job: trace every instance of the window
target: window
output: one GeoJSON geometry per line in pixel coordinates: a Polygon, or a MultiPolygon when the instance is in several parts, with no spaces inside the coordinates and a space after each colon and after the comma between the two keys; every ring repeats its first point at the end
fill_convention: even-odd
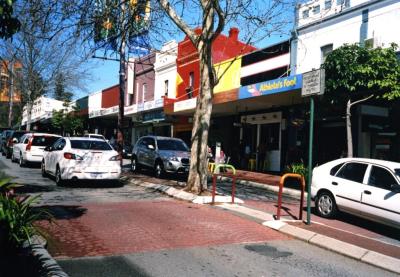
{"type": "Polygon", "coordinates": [[[308,10],[304,10],[302,13],[303,20],[304,19],[309,17],[309,10],[307,9],[308,10]]]}
{"type": "Polygon", "coordinates": [[[326,58],[330,52],[331,53],[333,50],[333,44],[327,44],[329,45],[322,46],[321,49],[321,64],[323,64],[325,62],[326,58]]]}
{"type": "Polygon", "coordinates": [[[164,95],[167,96],[168,96],[168,90],[169,82],[170,81],[166,80],[164,82],[164,95]]]}
{"type": "Polygon", "coordinates": [[[145,83],[143,83],[142,88],[142,102],[145,102],[146,97],[147,93],[147,84],[145,83]]]}
{"type": "Polygon", "coordinates": [[[320,12],[320,5],[316,5],[318,6],[314,6],[313,9],[313,14],[319,14],[320,12]]]}
{"type": "Polygon", "coordinates": [[[60,140],[57,140],[53,146],[53,148],[55,151],[60,150],[61,150],[65,147],[66,143],[67,142],[63,139],[58,139],[60,140]]]}
{"type": "Polygon", "coordinates": [[[347,8],[350,7],[350,0],[345,0],[344,2],[344,6],[347,8]]]}
{"type": "Polygon", "coordinates": [[[170,139],[158,139],[157,141],[158,149],[161,150],[183,151],[188,151],[188,148],[184,142],[180,140],[170,139]]]}
{"type": "Polygon", "coordinates": [[[364,182],[363,181],[363,180],[367,166],[369,166],[367,164],[355,163],[348,163],[342,168],[336,176],[340,178],[341,178],[360,183],[364,182]]]}
{"type": "Polygon", "coordinates": [[[32,141],[32,145],[35,146],[47,146],[53,144],[57,139],[58,141],[59,137],[49,136],[34,136],[32,141]]]}
{"type": "Polygon", "coordinates": [[[333,167],[330,171],[330,175],[334,176],[337,172],[343,165],[345,163],[341,163],[333,167]]]}
{"type": "Polygon", "coordinates": [[[324,7],[325,10],[331,9],[332,5],[332,1],[330,0],[325,0],[324,7]]]}
{"type": "Polygon", "coordinates": [[[336,4],[339,6],[341,6],[344,2],[344,0],[336,0],[336,4]]]}
{"type": "Polygon", "coordinates": [[[94,150],[112,150],[112,148],[108,143],[104,141],[78,140],[71,140],[71,148],[75,149],[94,150]]]}
{"type": "Polygon", "coordinates": [[[189,86],[194,87],[194,72],[190,72],[189,75],[189,86]]]}
{"type": "Polygon", "coordinates": [[[397,182],[391,173],[387,170],[383,168],[375,166],[372,166],[370,176],[368,181],[368,185],[376,187],[387,190],[391,190],[391,185],[396,184],[397,184],[397,182]]]}

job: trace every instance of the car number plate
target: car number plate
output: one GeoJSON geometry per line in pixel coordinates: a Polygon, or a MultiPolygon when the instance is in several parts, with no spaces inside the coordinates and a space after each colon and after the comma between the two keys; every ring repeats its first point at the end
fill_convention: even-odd
{"type": "Polygon", "coordinates": [[[89,175],[93,178],[97,179],[102,178],[102,174],[100,173],[92,173],[89,175]]]}

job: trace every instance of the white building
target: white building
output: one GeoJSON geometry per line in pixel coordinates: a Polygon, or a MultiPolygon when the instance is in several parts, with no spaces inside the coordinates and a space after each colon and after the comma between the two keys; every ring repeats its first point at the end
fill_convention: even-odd
{"type": "Polygon", "coordinates": [[[156,54],[156,60],[154,65],[155,75],[155,86],[154,99],[162,99],[164,96],[170,98],[176,98],[176,88],[177,68],[176,64],[177,54],[177,49],[178,45],[176,41],[172,40],[164,44],[160,52],[156,54]]]}
{"type": "MultiPolygon", "coordinates": [[[[52,116],[53,111],[58,111],[65,108],[63,105],[63,101],[61,101],[50,98],[43,96],[41,96],[34,101],[32,108],[31,119],[31,123],[34,123],[43,120],[50,119],[52,116]]],[[[23,108],[23,113],[21,125],[26,125],[28,116],[26,105],[23,108]]]]}
{"type": "Polygon", "coordinates": [[[308,2],[299,6],[297,12],[297,24],[295,32],[297,37],[293,40],[292,47],[292,60],[296,60],[292,65],[292,74],[302,73],[319,68],[325,57],[329,52],[345,44],[359,43],[362,45],[366,43],[372,46],[388,47],[393,42],[400,44],[400,32],[396,29],[400,24],[400,1],[396,0],[318,0],[308,2]]]}
{"type": "MultiPolygon", "coordinates": [[[[400,0],[315,0],[299,5],[296,14],[296,23],[291,48],[291,75],[299,74],[320,68],[326,57],[331,51],[345,44],[352,44],[357,43],[362,46],[366,45],[370,47],[389,47],[392,42],[400,45],[400,33],[397,29],[400,24],[400,0]]],[[[355,148],[355,155],[363,157],[385,158],[391,150],[394,139],[398,134],[394,131],[386,131],[384,126],[390,116],[388,107],[380,107],[369,105],[363,103],[354,107],[352,113],[355,148]]],[[[339,138],[344,136],[344,119],[334,122],[324,122],[320,126],[326,134],[335,133],[339,138]],[[343,132],[338,135],[338,131],[343,132]]],[[[324,137],[326,144],[335,143],[329,141],[329,135],[324,137]]]]}

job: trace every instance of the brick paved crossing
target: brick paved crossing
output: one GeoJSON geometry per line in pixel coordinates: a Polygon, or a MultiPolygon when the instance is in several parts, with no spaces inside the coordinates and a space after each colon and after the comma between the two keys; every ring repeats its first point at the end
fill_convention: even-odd
{"type": "Polygon", "coordinates": [[[173,200],[161,201],[138,201],[132,202],[84,205],[79,208],[86,208],[87,212],[78,217],[57,220],[57,224],[49,225],[45,222],[41,223],[47,230],[52,238],[49,244],[49,251],[56,258],[123,254],[157,250],[240,243],[257,242],[280,239],[288,239],[288,237],[253,222],[214,208],[209,206],[197,205],[173,200]]]}

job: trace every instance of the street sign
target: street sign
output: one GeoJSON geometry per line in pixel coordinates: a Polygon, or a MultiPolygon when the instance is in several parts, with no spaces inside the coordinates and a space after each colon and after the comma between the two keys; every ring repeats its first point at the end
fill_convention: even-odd
{"type": "Polygon", "coordinates": [[[322,95],[324,92],[325,82],[325,78],[324,69],[317,69],[303,74],[303,80],[301,94],[302,97],[306,97],[316,95],[322,95]]]}

